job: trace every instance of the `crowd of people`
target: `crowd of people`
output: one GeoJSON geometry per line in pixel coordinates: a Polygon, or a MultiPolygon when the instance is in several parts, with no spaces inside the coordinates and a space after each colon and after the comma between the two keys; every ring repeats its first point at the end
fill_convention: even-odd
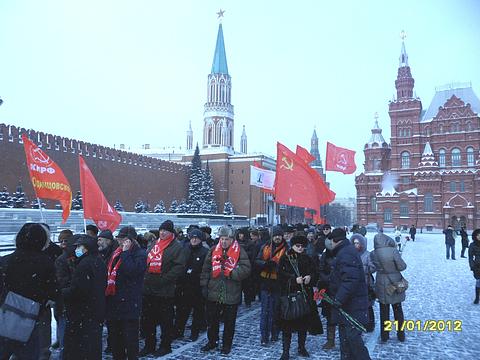
{"type": "MultiPolygon", "coordinates": [[[[87,226],[85,233],[75,234],[69,230],[62,230],[58,236],[59,245],[52,242],[48,225],[39,223],[25,223],[16,236],[16,251],[0,259],[0,304],[7,292],[13,292],[40,304],[35,325],[27,341],[23,342],[0,336],[0,360],[9,359],[12,354],[19,359],[49,359],[51,346],[59,348],[59,359],[102,359],[102,352],[111,353],[114,359],[135,359],[146,356],[162,357],[172,352],[172,342],[185,336],[187,321],[191,315],[190,340],[197,341],[200,333],[207,331],[207,342],[198,347],[201,352],[211,352],[219,349],[222,354],[228,355],[233,347],[238,307],[243,302],[247,308],[258,298],[261,305],[259,324],[259,344],[266,347],[282,338],[282,353],[277,355],[283,360],[289,359],[292,335],[297,332],[299,357],[310,357],[306,342],[307,336],[324,335],[323,321],[326,325],[326,341],[321,352],[335,348],[335,334],[338,329],[342,359],[371,359],[362,339],[362,332],[373,332],[375,328],[374,305],[377,300],[380,305],[381,342],[389,341],[390,332],[382,325],[390,319],[390,306],[401,330],[404,319],[402,304],[406,296],[405,280],[401,273],[406,267],[397,241],[380,231],[374,237],[374,251],[367,251],[366,228],[354,227],[348,239],[348,229],[321,225],[274,226],[270,229],[220,227],[214,235],[209,227],[189,226],[185,234],[168,219],[155,229],[139,235],[133,226],[122,227],[115,236],[108,230],[100,231],[93,225],[87,226]],[[56,342],[52,345],[51,333],[52,309],[57,325],[56,342]],[[107,347],[103,349],[102,335],[105,327],[107,332],[107,347]],[[157,339],[157,326],[161,331],[159,345],[157,339]],[[144,348],[139,348],[140,338],[144,339],[144,348]],[[225,325],[220,337],[220,322],[225,325]]],[[[476,280],[474,304],[478,304],[480,287],[480,230],[474,230],[468,253],[470,266],[476,280]]],[[[452,234],[448,228],[445,232],[448,259],[450,254],[452,234]]],[[[396,334],[399,341],[405,341],[405,332],[398,330],[396,334]]],[[[410,239],[414,241],[416,229],[410,228],[410,239]]]]}

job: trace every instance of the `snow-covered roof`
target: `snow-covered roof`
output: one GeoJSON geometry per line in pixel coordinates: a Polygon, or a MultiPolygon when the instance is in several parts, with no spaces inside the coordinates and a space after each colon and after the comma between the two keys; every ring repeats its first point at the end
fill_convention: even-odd
{"type": "Polygon", "coordinates": [[[462,100],[466,104],[470,104],[472,111],[478,114],[480,113],[480,99],[476,95],[473,90],[470,84],[452,84],[444,86],[441,90],[437,90],[427,110],[423,116],[420,122],[428,122],[432,120],[438,113],[439,107],[443,106],[450,98],[454,95],[462,100]]]}
{"type": "Polygon", "coordinates": [[[375,119],[374,127],[371,130],[372,133],[370,138],[367,144],[366,143],[366,147],[371,148],[380,147],[384,147],[388,146],[388,145],[384,138],[383,139],[382,130],[379,126],[378,121],[379,120],[375,119]]]}

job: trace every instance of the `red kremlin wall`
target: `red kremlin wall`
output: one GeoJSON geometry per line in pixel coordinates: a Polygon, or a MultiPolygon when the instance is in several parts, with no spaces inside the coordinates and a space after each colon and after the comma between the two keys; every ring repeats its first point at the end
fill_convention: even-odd
{"type": "MultiPolygon", "coordinates": [[[[20,181],[29,200],[34,199],[34,194],[25,160],[25,155],[21,135],[24,133],[59,165],[62,169],[70,183],[74,197],[76,190],[80,190],[79,175],[78,155],[82,155],[108,200],[113,205],[117,199],[122,203],[126,211],[133,211],[135,203],[140,199],[149,203],[152,209],[159,200],[163,200],[168,208],[173,199],[181,200],[187,197],[188,171],[187,166],[97,145],[31,130],[27,130],[10,125],[0,124],[0,190],[6,185],[11,195],[20,181]]],[[[48,208],[53,208],[54,202],[45,201],[48,208]]]]}

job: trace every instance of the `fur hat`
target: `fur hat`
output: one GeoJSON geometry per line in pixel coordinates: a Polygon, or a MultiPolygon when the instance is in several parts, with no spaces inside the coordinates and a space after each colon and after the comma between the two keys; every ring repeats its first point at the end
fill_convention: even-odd
{"type": "Polygon", "coordinates": [[[135,240],[137,238],[137,234],[135,228],[132,226],[126,226],[121,228],[117,236],[119,238],[127,238],[131,240],[135,240]]]}
{"type": "Polygon", "coordinates": [[[159,228],[159,232],[161,230],[164,230],[175,234],[174,224],[173,223],[171,220],[167,220],[163,222],[159,228]]]}
{"type": "Polygon", "coordinates": [[[328,236],[328,238],[333,240],[334,242],[338,242],[346,239],[346,233],[344,229],[340,228],[335,228],[328,236]]]}
{"type": "Polygon", "coordinates": [[[196,237],[202,241],[204,240],[204,234],[201,230],[197,229],[192,229],[188,234],[189,239],[196,237]]]}
{"type": "Polygon", "coordinates": [[[40,224],[36,223],[25,223],[19,231],[16,236],[16,247],[20,249],[36,251],[40,252],[47,244],[49,240],[46,228],[40,224]]]}
{"type": "Polygon", "coordinates": [[[91,253],[96,252],[98,252],[98,247],[97,240],[94,238],[88,235],[82,234],[77,234],[73,236],[73,237],[75,246],[82,245],[91,253]]]}
{"type": "Polygon", "coordinates": [[[224,236],[226,237],[233,238],[234,236],[234,232],[232,228],[227,226],[223,226],[218,229],[217,236],[220,237],[224,236]]]}
{"type": "Polygon", "coordinates": [[[308,243],[308,239],[303,235],[295,235],[290,239],[291,246],[293,246],[296,244],[300,244],[306,247],[308,243]]]}

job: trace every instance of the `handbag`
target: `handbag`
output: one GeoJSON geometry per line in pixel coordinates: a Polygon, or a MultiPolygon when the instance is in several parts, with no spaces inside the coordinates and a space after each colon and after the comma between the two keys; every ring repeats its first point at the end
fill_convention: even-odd
{"type": "MultiPolygon", "coordinates": [[[[387,294],[390,296],[396,293],[402,293],[406,291],[408,289],[409,285],[408,281],[404,278],[402,274],[400,272],[401,278],[401,280],[397,282],[393,282],[388,274],[385,274],[387,277],[390,283],[391,284],[387,285],[386,290],[387,294]]],[[[383,268],[383,265],[379,258],[378,259],[382,266],[383,268]]]]}
{"type": "Polygon", "coordinates": [[[0,307],[0,336],[25,343],[27,342],[31,335],[35,326],[38,316],[40,308],[40,304],[35,301],[18,294],[9,290],[3,303],[0,307]]]}
{"type": "MultiPolygon", "coordinates": [[[[280,315],[282,319],[287,320],[293,320],[298,319],[309,314],[311,311],[310,305],[308,301],[308,297],[302,283],[302,291],[291,292],[290,289],[291,284],[291,280],[289,280],[288,285],[288,294],[286,295],[280,296],[280,315]]],[[[298,269],[293,263],[290,257],[287,254],[287,258],[288,258],[298,278],[300,276],[298,269]]]]}

